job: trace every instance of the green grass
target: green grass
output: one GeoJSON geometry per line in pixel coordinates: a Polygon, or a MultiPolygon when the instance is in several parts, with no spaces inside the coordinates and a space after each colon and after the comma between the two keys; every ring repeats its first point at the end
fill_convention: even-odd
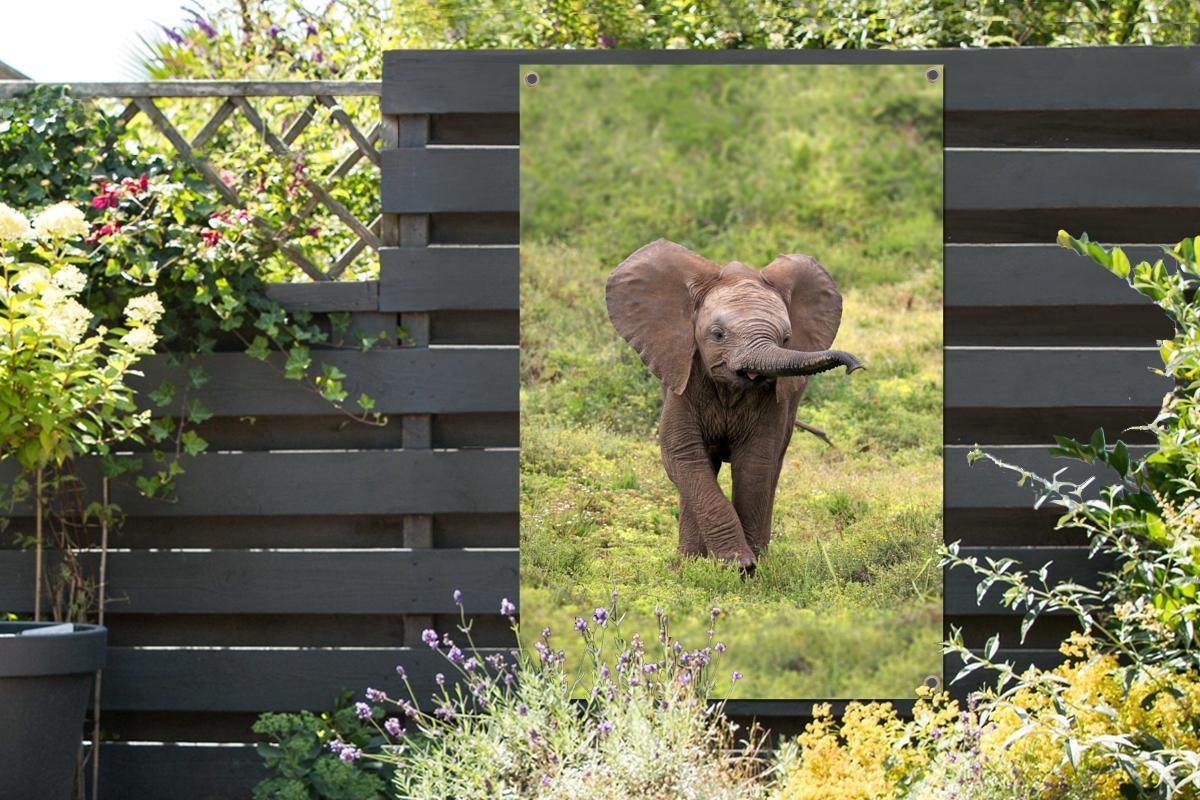
{"type": "MultiPolygon", "coordinates": [[[[667,609],[675,631],[694,641],[704,638],[710,607],[723,608],[718,637],[730,646],[721,668],[743,672],[737,697],[906,697],[927,675],[940,673],[940,576],[935,553],[941,538],[941,119],[939,90],[925,85],[920,69],[907,67],[552,67],[539,67],[541,86],[522,90],[522,437],[521,472],[522,622],[526,632],[565,631],[574,615],[587,616],[616,589],[635,629],[652,632],[654,607],[667,609]],[[711,560],[683,559],[676,552],[678,497],[661,466],[655,434],[660,399],[658,383],[607,321],[602,293],[606,276],[629,252],[662,235],[721,262],[736,259],[761,267],[781,252],[809,252],[829,268],[845,295],[844,321],[836,345],[865,359],[868,372],[814,377],[798,417],[827,431],[836,448],[798,431],[788,452],[777,495],[773,542],[752,580],[711,560]]],[[[573,647],[573,636],[561,635],[557,646],[573,647]]],[[[720,479],[729,492],[728,468],[720,479]]]]}

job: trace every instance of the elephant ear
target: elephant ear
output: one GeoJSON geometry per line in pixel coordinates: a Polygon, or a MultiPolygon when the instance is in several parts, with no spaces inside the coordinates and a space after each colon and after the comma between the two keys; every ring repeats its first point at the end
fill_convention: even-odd
{"type": "Polygon", "coordinates": [[[665,239],[660,239],[637,250],[618,266],[609,277],[606,286],[606,301],[610,320],[620,335],[634,347],[645,364],[671,391],[682,395],[687,383],[695,350],[694,319],[696,296],[705,283],[719,276],[719,266],[682,246],[665,239]]]}
{"type": "MultiPolygon", "coordinates": [[[[808,352],[829,349],[832,345],[839,327],[842,313],[842,298],[833,279],[817,261],[809,256],[800,254],[786,254],[778,257],[761,271],[761,276],[782,295],[789,314],[792,333],[786,345],[788,349],[808,352]]],[[[780,390],[777,394],[780,400],[802,392],[807,384],[807,376],[792,376],[778,379],[777,384],[780,390]]]]}

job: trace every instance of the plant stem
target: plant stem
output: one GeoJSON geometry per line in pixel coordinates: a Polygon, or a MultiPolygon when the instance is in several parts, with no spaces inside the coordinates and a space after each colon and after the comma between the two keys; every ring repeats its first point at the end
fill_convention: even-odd
{"type": "Polygon", "coordinates": [[[43,553],[43,517],[42,494],[43,470],[40,466],[36,472],[35,483],[35,600],[34,617],[36,621],[41,621],[42,589],[43,553]]]}

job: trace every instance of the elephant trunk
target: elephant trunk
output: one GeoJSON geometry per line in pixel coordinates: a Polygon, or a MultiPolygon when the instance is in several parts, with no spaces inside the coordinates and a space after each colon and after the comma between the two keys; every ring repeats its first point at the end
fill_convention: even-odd
{"type": "Polygon", "coordinates": [[[738,371],[746,373],[775,377],[809,375],[820,373],[844,365],[848,373],[864,368],[863,363],[853,355],[840,350],[798,351],[782,348],[772,343],[748,349],[738,361],[738,371]]]}

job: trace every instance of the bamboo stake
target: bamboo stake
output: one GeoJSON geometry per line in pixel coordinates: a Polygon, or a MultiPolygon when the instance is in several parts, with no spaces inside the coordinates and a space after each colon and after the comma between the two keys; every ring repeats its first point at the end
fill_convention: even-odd
{"type": "MultiPolygon", "coordinates": [[[[98,586],[98,625],[104,625],[106,602],[106,577],[108,546],[109,478],[102,477],[102,508],[100,521],[101,529],[101,547],[98,586]]],[[[94,687],[92,745],[92,800],[99,800],[100,729],[101,707],[102,670],[97,670],[94,687]]]]}
{"type": "Polygon", "coordinates": [[[43,553],[43,526],[42,519],[43,515],[42,494],[43,470],[40,466],[36,473],[35,484],[35,604],[34,614],[35,621],[41,621],[42,589],[43,553]]]}

